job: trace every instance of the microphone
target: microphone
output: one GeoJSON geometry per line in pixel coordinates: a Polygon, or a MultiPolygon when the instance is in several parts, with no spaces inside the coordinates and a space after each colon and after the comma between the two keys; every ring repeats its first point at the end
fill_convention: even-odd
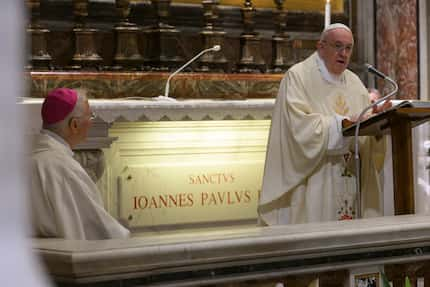
{"type": "Polygon", "coordinates": [[[195,56],[182,66],[174,72],[169,76],[166,82],[164,94],[164,98],[166,99],[169,98],[169,93],[170,81],[174,76],[185,68],[198,58],[204,54],[208,52],[212,51],[216,52],[221,50],[221,46],[219,45],[214,45],[213,47],[206,49],[203,50],[195,56]]]}
{"type": "Polygon", "coordinates": [[[385,80],[385,79],[389,78],[387,76],[380,71],[375,68],[371,65],[367,63],[363,65],[367,68],[367,71],[385,80]]]}
{"type": "Polygon", "coordinates": [[[354,153],[355,157],[356,177],[356,182],[357,204],[358,208],[357,209],[357,217],[361,219],[361,187],[360,183],[361,177],[360,163],[359,152],[359,145],[358,138],[359,134],[360,124],[365,113],[370,109],[385,101],[389,98],[394,95],[398,92],[398,86],[396,82],[392,79],[380,71],[375,68],[367,62],[364,66],[366,67],[367,71],[385,80],[393,85],[393,90],[385,96],[379,99],[370,105],[365,108],[360,114],[356,122],[355,132],[354,139],[354,145],[355,149],[354,153]]]}

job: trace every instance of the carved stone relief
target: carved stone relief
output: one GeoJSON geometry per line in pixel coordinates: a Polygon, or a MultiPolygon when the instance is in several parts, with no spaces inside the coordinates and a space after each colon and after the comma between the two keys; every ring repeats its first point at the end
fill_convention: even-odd
{"type": "Polygon", "coordinates": [[[83,167],[91,178],[96,184],[100,180],[103,175],[105,168],[105,160],[103,151],[99,149],[95,149],[93,150],[79,150],[74,152],[74,157],[83,167]]]}

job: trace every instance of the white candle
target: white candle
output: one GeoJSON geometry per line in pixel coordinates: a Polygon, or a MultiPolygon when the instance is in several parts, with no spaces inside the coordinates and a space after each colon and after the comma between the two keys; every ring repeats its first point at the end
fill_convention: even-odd
{"type": "Polygon", "coordinates": [[[417,279],[417,287],[424,287],[424,277],[420,277],[418,278],[417,279]]]}
{"type": "Polygon", "coordinates": [[[330,0],[328,0],[326,1],[325,10],[325,28],[326,28],[330,25],[331,21],[331,15],[330,15],[331,13],[330,0]]]}

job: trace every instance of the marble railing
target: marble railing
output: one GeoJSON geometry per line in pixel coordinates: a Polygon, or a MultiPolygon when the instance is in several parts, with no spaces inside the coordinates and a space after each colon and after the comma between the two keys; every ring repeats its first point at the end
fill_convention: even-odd
{"type": "MultiPolygon", "coordinates": [[[[162,98],[141,97],[132,99],[128,98],[122,99],[90,99],[89,103],[92,111],[96,114],[97,118],[93,123],[87,142],[79,146],[78,149],[104,148],[109,146],[112,141],[108,136],[109,125],[116,121],[188,121],[227,120],[270,120],[275,100],[271,99],[223,100],[206,99],[184,100],[177,100],[173,98],[162,98]]],[[[40,111],[43,99],[39,98],[25,98],[21,102],[27,116],[26,128],[31,132],[36,132],[40,129],[41,125],[40,111]]]]}
{"type": "MultiPolygon", "coordinates": [[[[412,273],[427,264],[430,257],[430,217],[414,215],[403,216],[286,226],[241,228],[226,230],[217,230],[193,233],[177,233],[173,234],[136,236],[123,240],[87,241],[74,241],[58,239],[33,239],[34,250],[40,255],[57,286],[201,286],[205,285],[224,286],[274,286],[274,282],[286,282],[288,287],[289,281],[301,276],[308,278],[321,277],[330,272],[341,274],[336,282],[319,286],[343,286],[341,282],[347,280],[351,269],[367,266],[377,266],[382,270],[400,270],[392,267],[401,264],[407,264],[416,268],[407,268],[405,272],[414,278],[412,273]]],[[[390,281],[401,275],[386,273],[390,281]]],[[[429,271],[419,272],[429,282],[429,271]]],[[[402,285],[395,283],[394,287],[402,285]]]]}
{"type": "MultiPolygon", "coordinates": [[[[134,99],[89,99],[91,110],[98,116],[91,129],[86,143],[82,144],[78,149],[104,148],[109,146],[113,139],[108,139],[108,133],[109,125],[116,121],[191,121],[195,120],[199,121],[212,120],[264,120],[271,119],[275,99],[222,100],[207,100],[203,99],[189,100],[178,100],[171,98],[150,98],[143,97],[134,99]]],[[[43,99],[39,98],[27,98],[22,100],[22,105],[29,119],[27,122],[27,129],[32,132],[37,132],[41,126],[40,111],[43,99]]]]}
{"type": "MultiPolygon", "coordinates": [[[[275,100],[271,99],[226,100],[207,100],[203,99],[189,100],[177,100],[173,98],[147,98],[143,97],[135,99],[90,99],[89,103],[92,111],[96,114],[98,119],[93,123],[93,127],[89,135],[89,141],[92,141],[94,137],[101,138],[108,136],[107,130],[110,123],[117,121],[185,121],[225,120],[270,120],[275,100]]],[[[33,131],[40,128],[41,124],[40,114],[40,110],[43,100],[39,98],[25,98],[22,103],[28,115],[31,119],[29,128],[33,131]]]]}
{"type": "MultiPolygon", "coordinates": [[[[26,74],[31,84],[30,96],[42,98],[52,89],[60,87],[82,88],[86,90],[89,98],[100,99],[112,99],[132,97],[145,97],[149,98],[164,95],[164,89],[169,73],[153,72],[31,72],[26,74]]],[[[276,97],[282,74],[237,74],[215,73],[182,73],[177,75],[171,80],[169,95],[174,98],[189,99],[220,99],[239,100],[259,98],[272,98],[276,97]]]]}

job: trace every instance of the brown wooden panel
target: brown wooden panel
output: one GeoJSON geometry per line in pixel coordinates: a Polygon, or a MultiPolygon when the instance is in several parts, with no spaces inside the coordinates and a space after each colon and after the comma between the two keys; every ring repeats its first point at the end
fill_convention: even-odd
{"type": "MultiPolygon", "coordinates": [[[[324,9],[326,1],[304,0],[290,0],[284,2],[284,9],[291,11],[315,11],[324,12],[324,9]]],[[[254,7],[259,8],[275,8],[276,6],[274,0],[254,0],[252,2],[254,7]]],[[[344,0],[330,0],[331,8],[332,13],[344,13],[344,0]]],[[[220,5],[237,6],[242,7],[244,3],[244,0],[220,0],[220,5]]],[[[201,0],[174,0],[171,2],[178,3],[184,3],[201,4],[201,0]]],[[[132,2],[143,2],[143,0],[136,0],[132,2]]]]}
{"type": "Polygon", "coordinates": [[[414,189],[413,168],[412,145],[412,125],[410,121],[400,118],[394,118],[391,122],[392,148],[393,156],[393,172],[394,194],[395,214],[398,215],[414,213],[414,189]]]}

